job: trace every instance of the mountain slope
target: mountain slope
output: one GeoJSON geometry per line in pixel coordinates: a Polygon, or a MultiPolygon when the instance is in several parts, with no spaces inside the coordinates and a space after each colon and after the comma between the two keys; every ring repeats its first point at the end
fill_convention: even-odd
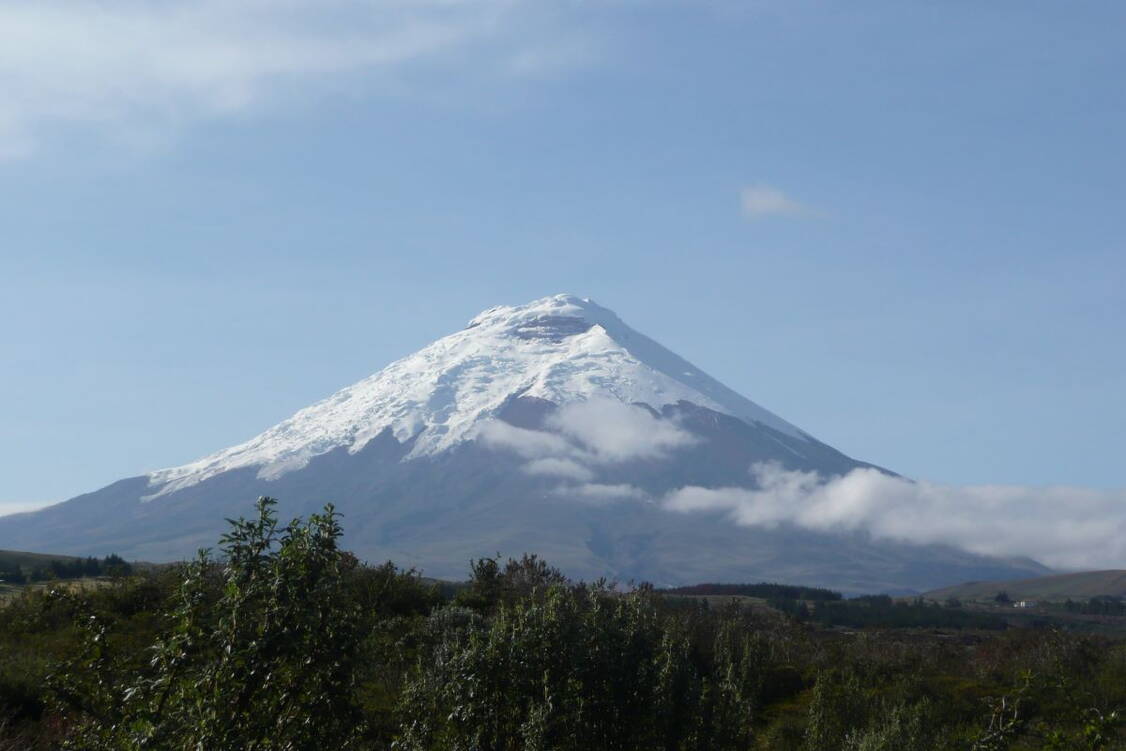
{"type": "Polygon", "coordinates": [[[1000,561],[941,546],[922,547],[849,535],[818,533],[793,527],[739,527],[722,513],[674,513],[661,500],[682,487],[752,487],[751,466],[762,463],[829,476],[872,465],[856,461],[732,391],[589,300],[560,295],[521,306],[490,308],[459,331],[294,415],[251,440],[185,465],[132,478],[35,513],[0,518],[0,545],[80,552],[109,549],[131,558],[166,560],[190,555],[196,547],[213,544],[225,517],[242,514],[258,494],[280,497],[283,513],[305,513],[330,500],[345,514],[346,543],[367,559],[389,558],[422,567],[430,576],[463,576],[470,558],[535,551],[575,576],[650,580],[660,584],[767,579],[832,586],[848,592],[922,590],[969,579],[1029,576],[1047,571],[1031,561],[1000,561]]]}

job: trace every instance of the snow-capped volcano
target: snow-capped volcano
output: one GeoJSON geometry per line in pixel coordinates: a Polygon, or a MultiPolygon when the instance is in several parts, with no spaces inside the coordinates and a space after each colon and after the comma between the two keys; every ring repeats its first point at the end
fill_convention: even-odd
{"type": "Polygon", "coordinates": [[[216,541],[228,518],[244,515],[259,494],[280,498],[282,514],[307,514],[331,500],[344,516],[345,544],[366,560],[394,560],[439,577],[463,577],[470,559],[493,554],[537,553],[577,578],[606,576],[665,584],[768,580],[829,586],[848,592],[922,591],[968,580],[1023,577],[1045,571],[1035,562],[994,559],[943,545],[914,545],[784,512],[785,496],[762,493],[767,485],[778,491],[778,476],[808,483],[856,472],[885,472],[836,450],[726,387],[589,300],[562,294],[514,307],[494,307],[473,318],[466,327],[295,414],[250,440],[185,465],[133,477],[36,512],[0,518],[0,547],[98,556],[110,552],[153,562],[185,558],[216,541]]]}
{"type": "Polygon", "coordinates": [[[764,425],[801,441],[810,439],[802,431],[728,388],[652,340],[628,327],[612,312],[588,299],[562,294],[514,307],[497,306],[474,317],[465,329],[444,338],[313,405],[246,442],[182,466],[150,473],[151,499],[187,487],[232,469],[255,466],[261,479],[273,479],[307,465],[311,458],[342,446],[354,454],[387,429],[400,443],[412,442],[406,460],[436,454],[477,435],[481,425],[515,397],[526,397],[562,404],[601,398],[656,408],[687,402],[755,424],[764,425]]]}

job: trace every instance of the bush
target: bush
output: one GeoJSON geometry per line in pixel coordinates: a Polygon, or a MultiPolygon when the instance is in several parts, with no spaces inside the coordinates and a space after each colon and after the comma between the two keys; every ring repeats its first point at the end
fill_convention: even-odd
{"type": "Polygon", "coordinates": [[[346,574],[356,560],[337,549],[341,529],[331,505],[302,524],[299,519],[279,530],[272,498],[261,498],[256,519],[231,521],[232,529],[221,540],[222,562],[214,563],[205,550],[184,570],[178,593],[167,615],[168,627],[154,646],[150,672],[136,677],[124,672],[103,647],[106,629],[95,615],[86,617],[87,651],[62,673],[61,691],[81,717],[71,747],[86,749],[184,748],[225,749],[334,749],[350,747],[364,729],[356,698],[356,672],[362,635],[355,600],[348,596],[346,574]]]}

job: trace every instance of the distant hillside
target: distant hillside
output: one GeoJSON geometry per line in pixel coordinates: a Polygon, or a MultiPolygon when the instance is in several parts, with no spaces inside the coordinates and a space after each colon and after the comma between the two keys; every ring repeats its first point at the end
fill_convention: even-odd
{"type": "Polygon", "coordinates": [[[81,559],[75,556],[46,554],[6,550],[0,550],[0,568],[15,566],[31,569],[48,565],[52,561],[69,562],[81,559]]]}
{"type": "Polygon", "coordinates": [[[970,582],[927,592],[924,597],[940,601],[952,597],[967,601],[992,599],[998,592],[1005,591],[1012,600],[1048,600],[1085,599],[1098,596],[1126,597],[1126,570],[1107,570],[1055,575],[1017,580],[970,582]]]}
{"type": "MultiPolygon", "coordinates": [[[[100,558],[46,554],[17,551],[0,550],[0,590],[9,594],[14,589],[24,585],[54,581],[123,576],[137,571],[134,565],[113,554],[100,558]]],[[[148,567],[152,564],[141,564],[148,567]]]]}
{"type": "Polygon", "coordinates": [[[33,571],[48,571],[53,565],[57,569],[81,566],[81,559],[77,557],[45,554],[6,550],[0,550],[0,596],[10,592],[28,582],[33,571]]]}

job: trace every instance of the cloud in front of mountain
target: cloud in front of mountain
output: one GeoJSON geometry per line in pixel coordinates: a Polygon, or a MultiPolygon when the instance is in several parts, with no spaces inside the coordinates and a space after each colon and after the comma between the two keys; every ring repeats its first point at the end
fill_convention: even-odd
{"type": "Polygon", "coordinates": [[[666,509],[686,513],[723,511],[737,524],[767,528],[787,524],[821,532],[866,530],[875,536],[923,544],[952,544],[977,553],[996,556],[1030,556],[1058,569],[1119,568],[1126,559],[1126,489],[1104,490],[1066,486],[970,485],[961,486],[912,481],[869,468],[857,468],[840,477],[824,478],[814,472],[792,471],[771,463],[754,465],[752,473],[756,488],[685,486],[667,495],[662,502],[666,509]]]}
{"type": "Polygon", "coordinates": [[[536,430],[517,427],[499,420],[491,420],[482,426],[479,436],[488,446],[509,450],[531,461],[524,469],[532,474],[554,475],[578,479],[589,479],[590,468],[638,460],[661,459],[680,448],[694,445],[699,439],[675,421],[655,415],[645,407],[599,398],[562,405],[547,417],[545,423],[547,430],[536,430]]]}

